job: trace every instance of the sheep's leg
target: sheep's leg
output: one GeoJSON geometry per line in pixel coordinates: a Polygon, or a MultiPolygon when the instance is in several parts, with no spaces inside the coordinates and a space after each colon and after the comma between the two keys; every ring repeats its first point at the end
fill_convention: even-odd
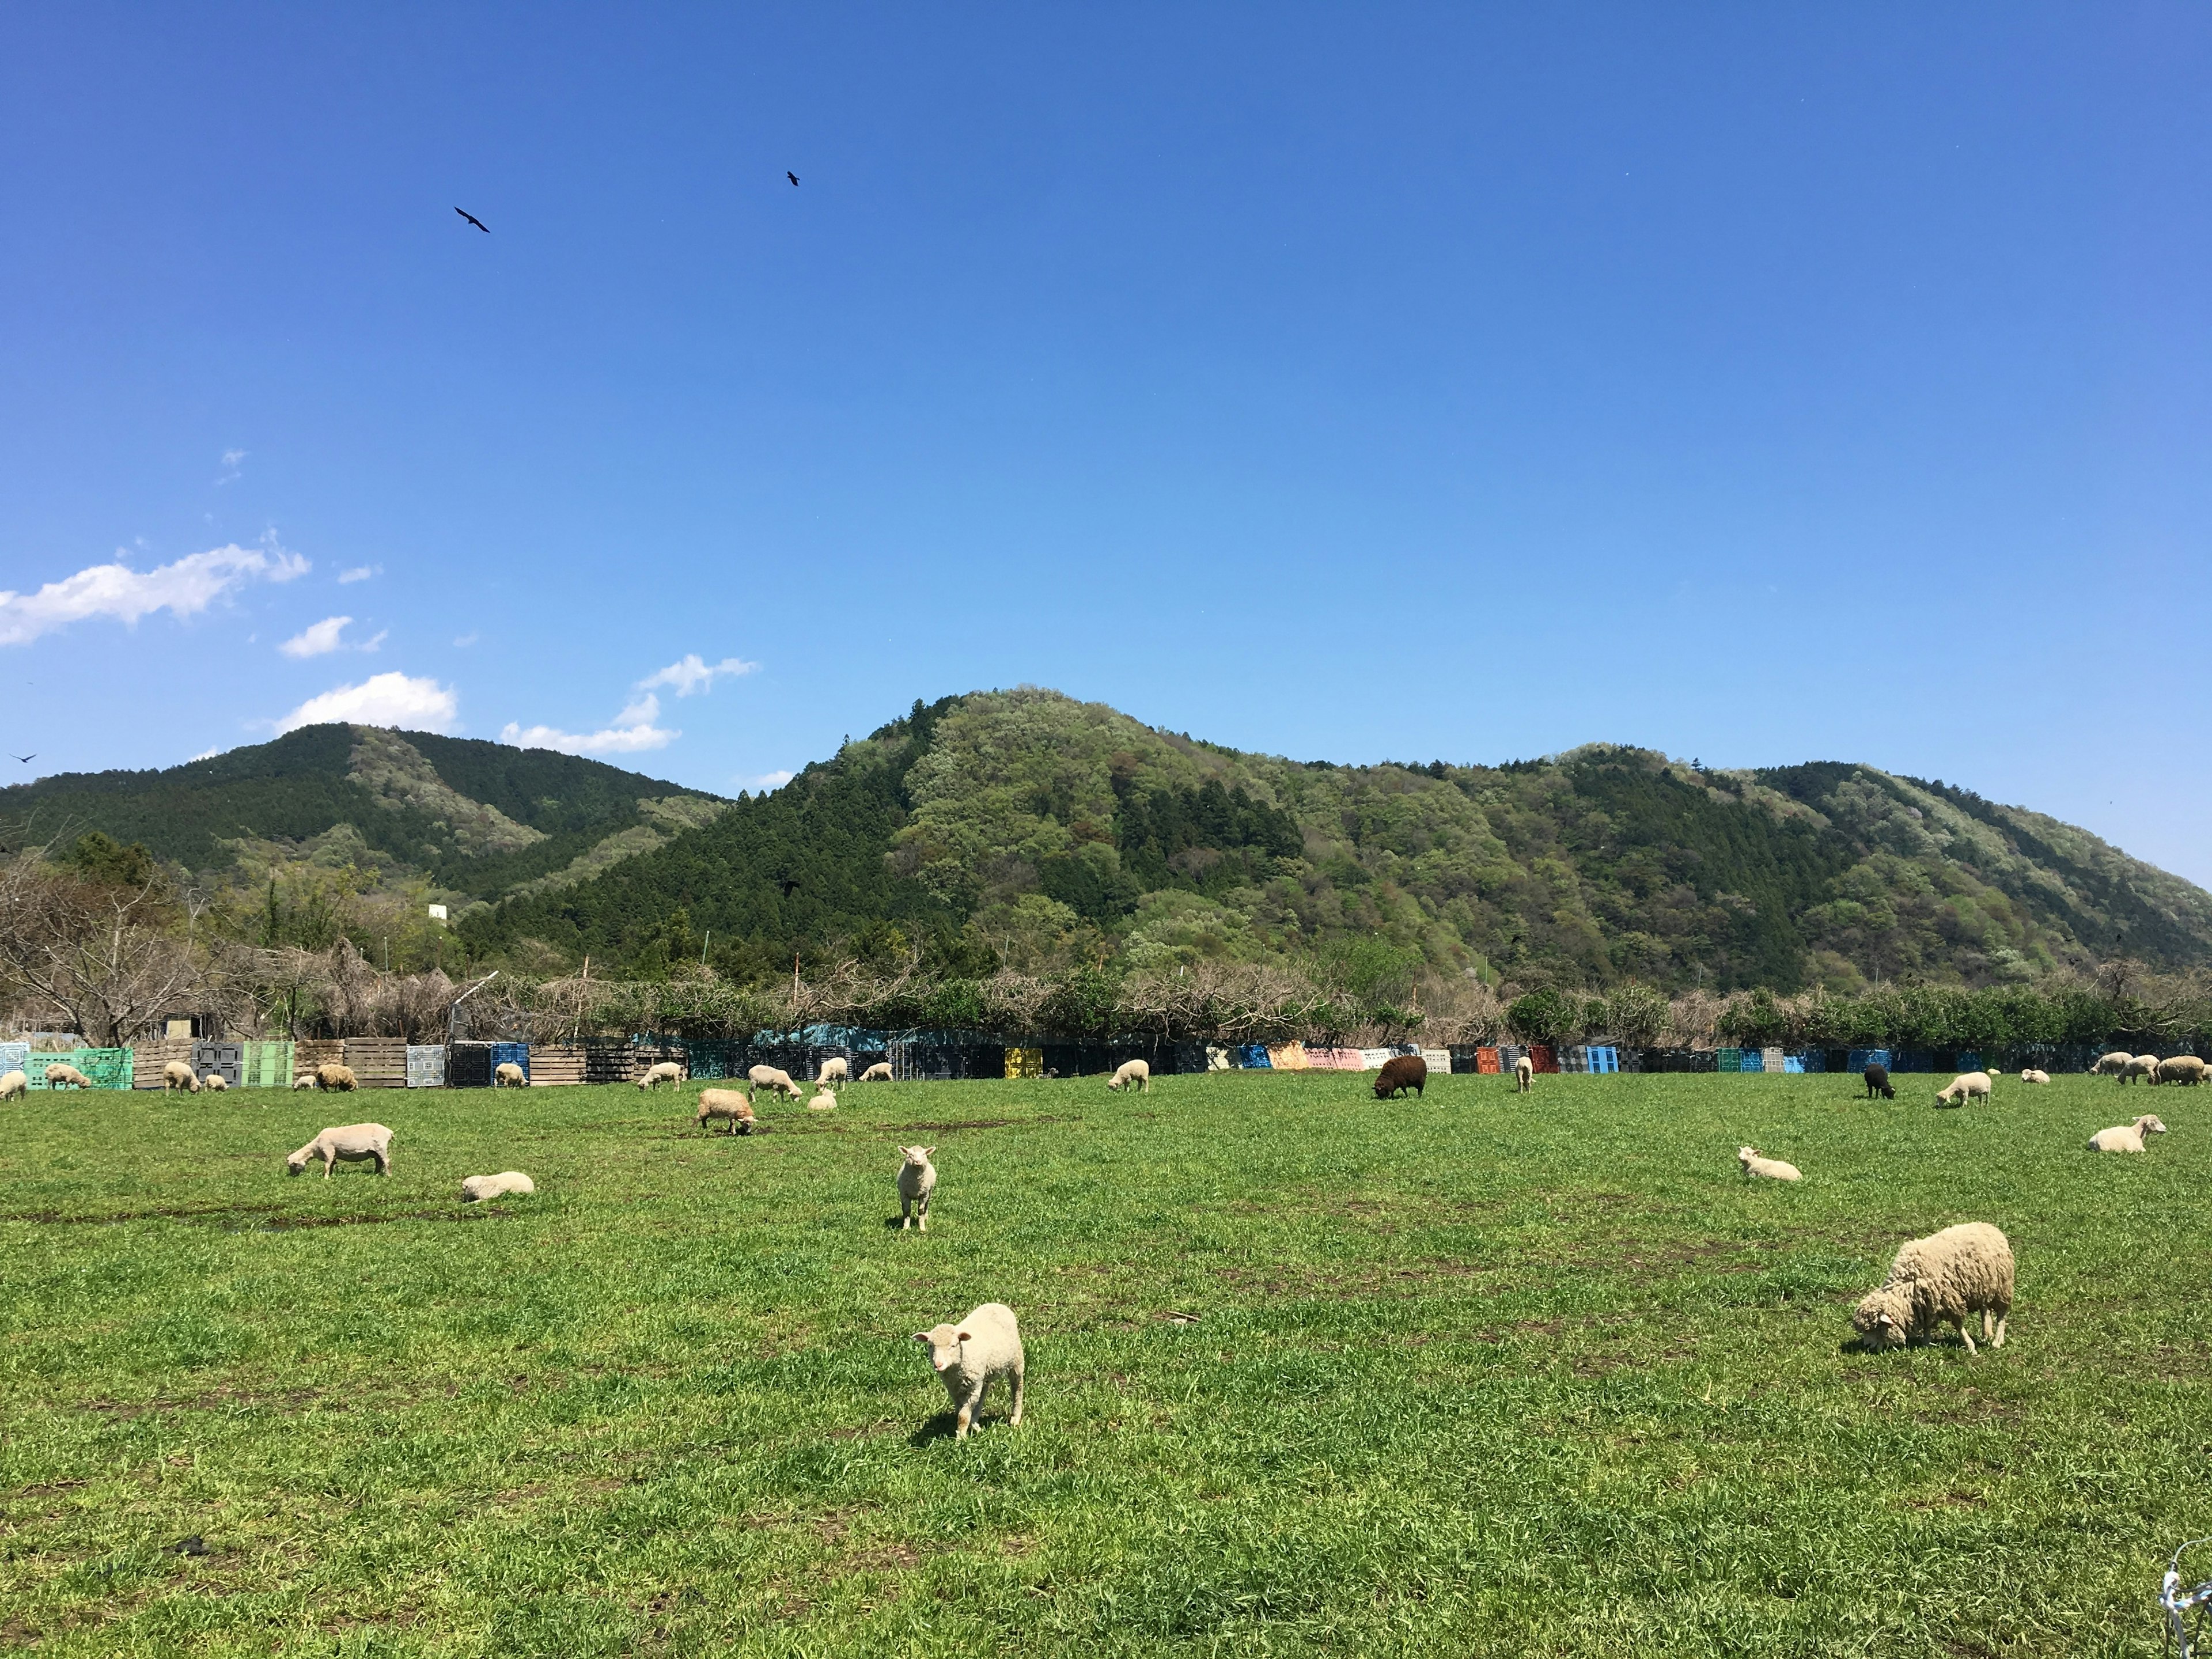
{"type": "Polygon", "coordinates": [[[1974,1340],[1967,1328],[1967,1320],[1964,1315],[1953,1316],[1953,1322],[1969,1356],[1973,1358],[1978,1352],[1974,1340]]]}
{"type": "Polygon", "coordinates": [[[387,1151],[378,1150],[374,1153],[378,1167],[378,1172],[380,1176],[388,1176],[391,1172],[391,1160],[387,1151]]]}
{"type": "Polygon", "coordinates": [[[918,1231],[927,1233],[927,1212],[931,1198],[931,1194],[925,1192],[920,1199],[918,1206],[918,1231]]]}
{"type": "Polygon", "coordinates": [[[1013,1395],[1011,1420],[1011,1426],[1018,1426],[1022,1421],[1024,1398],[1024,1364],[1018,1360],[1012,1371],[1012,1384],[1013,1395]]]}
{"type": "Polygon", "coordinates": [[[325,1180],[330,1180],[336,1159],[334,1152],[326,1150],[322,1155],[325,1164],[325,1180]]]}
{"type": "Polygon", "coordinates": [[[980,1410],[988,1382],[988,1377],[961,1402],[957,1413],[956,1439],[964,1439],[980,1410]]]}
{"type": "Polygon", "coordinates": [[[1996,1315],[1994,1334],[1990,1337],[1990,1346],[1995,1348],[2002,1346],[2005,1344],[2009,1309],[2008,1305],[1996,1315]]]}
{"type": "Polygon", "coordinates": [[[908,1231],[912,1228],[911,1206],[912,1200],[902,1194],[901,1200],[902,1206],[901,1231],[908,1231]]]}

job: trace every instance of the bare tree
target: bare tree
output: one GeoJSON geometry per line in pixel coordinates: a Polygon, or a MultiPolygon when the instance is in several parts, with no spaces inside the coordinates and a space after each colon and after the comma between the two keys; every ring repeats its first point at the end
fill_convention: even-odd
{"type": "Polygon", "coordinates": [[[99,1047],[121,1047],[149,1022],[204,992],[203,974],[192,937],[198,907],[193,898],[171,894],[158,877],[137,886],[94,883],[48,863],[40,849],[29,849],[0,865],[0,979],[14,994],[67,1024],[99,1047]]]}

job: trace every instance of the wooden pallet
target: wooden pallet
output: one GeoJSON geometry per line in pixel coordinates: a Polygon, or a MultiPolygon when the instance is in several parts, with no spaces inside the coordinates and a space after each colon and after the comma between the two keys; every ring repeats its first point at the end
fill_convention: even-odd
{"type": "Polygon", "coordinates": [[[584,1084],[587,1074],[587,1050],[581,1045],[532,1045],[529,1050],[529,1073],[532,1086],[556,1086],[584,1084]]]}
{"type": "Polygon", "coordinates": [[[181,1061],[189,1066],[192,1057],[193,1042],[190,1037],[150,1039],[131,1046],[131,1088],[160,1090],[164,1087],[164,1067],[169,1060],[181,1061]]]}
{"type": "Polygon", "coordinates": [[[343,1039],[343,1064],[355,1072],[357,1085],[362,1088],[405,1088],[407,1080],[406,1043],[403,1038],[357,1037],[343,1039]]]}

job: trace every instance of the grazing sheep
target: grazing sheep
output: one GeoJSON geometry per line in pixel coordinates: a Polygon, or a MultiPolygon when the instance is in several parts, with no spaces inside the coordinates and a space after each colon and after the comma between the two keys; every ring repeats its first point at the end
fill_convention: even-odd
{"type": "Polygon", "coordinates": [[[2093,1151],[2140,1153],[2145,1150],[2145,1136],[2149,1133],[2166,1133],[2166,1126],[2154,1115],[2144,1115],[2137,1118],[2133,1124],[2105,1128],[2090,1138],[2087,1148],[2093,1151]]]}
{"type": "Polygon", "coordinates": [[[847,1082],[850,1081],[849,1063],[843,1056],[834,1056],[823,1061],[815,1082],[817,1088],[832,1081],[847,1082]]]}
{"type": "Polygon", "coordinates": [[[663,1060],[650,1066],[638,1082],[637,1086],[641,1091],[656,1087],[662,1083],[684,1084],[688,1075],[685,1067],[678,1062],[663,1060]]]}
{"type": "Polygon", "coordinates": [[[1895,1088],[1890,1080],[1887,1067],[1879,1064],[1869,1064],[1864,1069],[1863,1074],[1865,1085],[1865,1098],[1871,1099],[1878,1095],[1886,1099],[1893,1101],[1896,1097],[1895,1088]]]}
{"type": "Polygon", "coordinates": [[[878,1062],[872,1065],[864,1071],[860,1080],[865,1082],[894,1080],[893,1067],[887,1062],[878,1062]]]}
{"type": "Polygon", "coordinates": [[[2090,1074],[2106,1074],[2120,1077],[2134,1056],[2124,1051],[2112,1051],[2102,1055],[2090,1068],[2090,1074]]]}
{"type": "Polygon", "coordinates": [[[332,1063],[317,1066],[314,1076],[317,1088],[326,1091],[353,1091],[357,1086],[357,1079],[351,1068],[342,1064],[332,1063]]]}
{"type": "Polygon", "coordinates": [[[1516,1093],[1527,1093],[1532,1091],[1534,1071],[1533,1060],[1525,1054],[1516,1060],[1514,1073],[1516,1081],[1516,1093]]]}
{"type": "Polygon", "coordinates": [[[2132,1057],[2121,1070],[2119,1080],[2124,1086],[2141,1078],[2156,1081],[2160,1059],[2155,1055],[2144,1054],[2132,1057]]]}
{"type": "Polygon", "coordinates": [[[189,1064],[177,1060],[165,1062],[162,1072],[164,1092],[181,1091],[194,1094],[200,1092],[201,1085],[197,1075],[189,1064]]]}
{"type": "Polygon", "coordinates": [[[510,1194],[526,1195],[534,1194],[534,1184],[527,1175],[519,1171],[506,1171],[496,1175],[469,1176],[462,1182],[462,1199],[464,1202],[479,1202],[510,1194]]]}
{"type": "Polygon", "coordinates": [[[319,1086],[317,1078],[312,1074],[303,1074],[295,1076],[291,1085],[293,1091],[313,1090],[319,1086]]]}
{"type": "Polygon", "coordinates": [[[2193,1055],[2181,1055],[2160,1060],[2153,1081],[2158,1084],[2176,1083],[2190,1086],[2203,1083],[2211,1070],[2202,1059],[2193,1055]]]}
{"type": "Polygon", "coordinates": [[[494,1071],[494,1087],[526,1087],[528,1082],[526,1074],[520,1065],[512,1061],[498,1063],[494,1071]]]}
{"type": "Polygon", "coordinates": [[[901,1146],[903,1160],[896,1181],[902,1207],[902,1231],[915,1225],[909,1210],[918,1212],[920,1231],[927,1232],[928,1206],[939,1176],[930,1159],[934,1146],[901,1146]]]}
{"type": "Polygon", "coordinates": [[[1427,1067],[1425,1059],[1419,1055],[1396,1055],[1385,1061],[1373,1087],[1377,1100],[1387,1100],[1407,1088],[1424,1097],[1427,1067]]]}
{"type": "Polygon", "coordinates": [[[1139,1092],[1149,1092],[1150,1069],[1147,1062],[1139,1059],[1133,1059],[1123,1063],[1115,1072],[1107,1085],[1111,1090],[1119,1091],[1132,1084],[1136,1085],[1139,1092]]]}
{"type": "Polygon", "coordinates": [[[763,1065],[756,1065],[750,1068],[748,1075],[750,1082],[755,1089],[772,1089],[794,1100],[801,1098],[801,1091],[786,1071],[763,1065]]]}
{"type": "Polygon", "coordinates": [[[1977,1071],[1959,1075],[1949,1086],[1937,1092],[1936,1100],[1939,1106],[1961,1106],[1972,1099],[1989,1100],[1991,1096],[1991,1079],[1986,1073],[1977,1071]]]}
{"type": "Polygon", "coordinates": [[[0,1100],[26,1098],[28,1091],[28,1079],[25,1072],[16,1068],[0,1076],[0,1100]]]}
{"type": "Polygon", "coordinates": [[[89,1078],[72,1066],[66,1063],[56,1063],[48,1065],[46,1073],[46,1079],[50,1089],[66,1087],[88,1089],[93,1086],[89,1078]]]}
{"type": "Polygon", "coordinates": [[[1977,1352],[1965,1323],[1970,1313],[1982,1313],[1984,1338],[1993,1346],[2002,1346],[2014,1288],[2014,1262],[2009,1243],[1996,1227],[1979,1222],[1951,1225],[1926,1238],[1908,1241],[1900,1247],[1883,1285],[1860,1300],[1850,1318],[1864,1347],[1879,1352],[1927,1337],[1939,1322],[1955,1326],[1970,1355],[1977,1352]]]}
{"type": "Polygon", "coordinates": [[[696,1121],[701,1127],[717,1119],[727,1121],[731,1126],[728,1133],[732,1135],[752,1133],[757,1120],[749,1097],[744,1091],[735,1090],[706,1089],[699,1096],[696,1121]]]}
{"type": "Polygon", "coordinates": [[[2047,1085],[2051,1080],[2047,1073],[2039,1069],[2029,1068],[2022,1071],[2020,1077],[2023,1083],[2033,1085],[2047,1085]]]}
{"type": "Polygon", "coordinates": [[[212,1092],[227,1092],[228,1082],[220,1073],[211,1071],[201,1079],[203,1090],[212,1092]]]}
{"type": "Polygon", "coordinates": [[[1009,1426],[1018,1426],[1023,1414],[1024,1356],[1014,1312],[1005,1304],[992,1303],[980,1305],[957,1325],[945,1323],[914,1334],[914,1340],[931,1350],[932,1363],[957,1410],[956,1439],[965,1439],[991,1382],[1003,1375],[1011,1377],[1013,1397],[1009,1426]]]}
{"type": "Polygon", "coordinates": [[[380,1176],[389,1176],[391,1168],[389,1148],[394,1132],[385,1126],[372,1122],[325,1128],[315,1139],[290,1155],[286,1161],[287,1174],[297,1176],[313,1158],[320,1158],[325,1163],[325,1180],[329,1179],[336,1161],[375,1161],[380,1176]]]}
{"type": "Polygon", "coordinates": [[[1766,1158],[1748,1145],[1740,1147],[1737,1156],[1747,1179],[1755,1177],[1795,1182],[1802,1178],[1802,1173],[1796,1167],[1784,1161],[1766,1158]]]}
{"type": "Polygon", "coordinates": [[[807,1103],[807,1109],[811,1111],[830,1111],[836,1109],[837,1102],[835,1093],[826,1089],[822,1089],[807,1103]]]}

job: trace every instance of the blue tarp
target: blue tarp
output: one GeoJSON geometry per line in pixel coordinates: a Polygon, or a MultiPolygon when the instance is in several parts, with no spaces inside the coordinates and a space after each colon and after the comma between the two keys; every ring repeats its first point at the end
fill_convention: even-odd
{"type": "Polygon", "coordinates": [[[1236,1063],[1240,1068],[1253,1069],[1272,1069],[1271,1063],[1265,1046],[1261,1044],[1247,1044],[1235,1050],[1236,1063]]]}
{"type": "Polygon", "coordinates": [[[490,1063],[495,1077],[499,1065],[512,1063],[521,1068],[526,1081],[530,1075],[529,1047],[526,1043],[504,1042],[490,1044],[490,1063]]]}

